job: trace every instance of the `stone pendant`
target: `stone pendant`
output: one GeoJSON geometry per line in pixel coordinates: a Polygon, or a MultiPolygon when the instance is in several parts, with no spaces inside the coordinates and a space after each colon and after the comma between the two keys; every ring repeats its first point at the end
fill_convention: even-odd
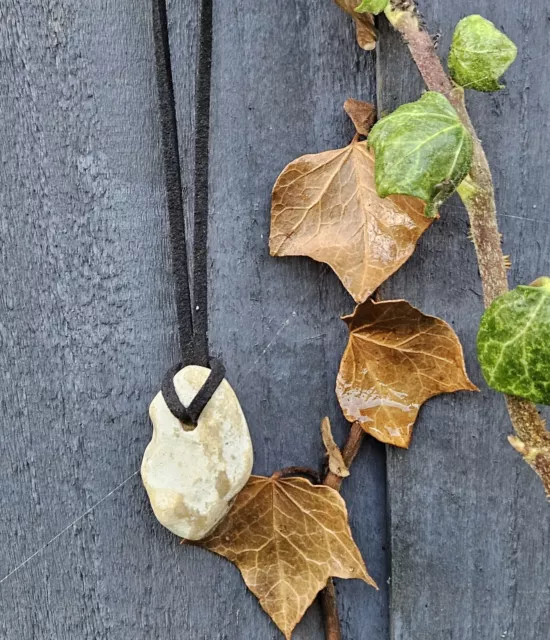
{"type": "MultiPolygon", "coordinates": [[[[232,500],[246,484],[251,474],[253,459],[252,443],[245,418],[236,395],[228,382],[224,379],[200,415],[196,428],[185,425],[170,412],[162,394],[157,394],[150,406],[150,415],[153,425],[153,437],[145,452],[141,468],[141,475],[155,515],[161,524],[175,534],[189,540],[201,540],[221,521],[228,511],[232,500]]],[[[187,366],[174,376],[174,386],[181,403],[187,408],[206,380],[211,370],[198,366],[187,366]]]]}

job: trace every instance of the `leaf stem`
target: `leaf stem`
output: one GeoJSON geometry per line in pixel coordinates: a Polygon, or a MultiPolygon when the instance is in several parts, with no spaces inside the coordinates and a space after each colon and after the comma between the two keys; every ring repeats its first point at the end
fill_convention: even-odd
{"type": "MultiPolygon", "coordinates": [[[[429,90],[439,92],[446,96],[457,111],[463,123],[471,133],[474,143],[474,157],[470,175],[459,188],[458,192],[468,212],[482,283],[485,305],[489,306],[496,297],[508,291],[508,285],[504,258],[498,226],[494,188],[491,171],[480,140],[473,126],[464,102],[463,88],[454,86],[444,69],[436,50],[431,36],[424,27],[414,0],[392,0],[384,12],[390,23],[402,36],[429,90]]],[[[513,427],[520,439],[519,446],[513,445],[520,451],[522,443],[527,449],[546,450],[550,461],[550,434],[533,403],[515,397],[506,397],[507,405],[513,427]]],[[[533,465],[528,456],[524,456],[542,478],[546,490],[550,495],[550,473],[542,474],[539,467],[533,465]]]]}
{"type": "Polygon", "coordinates": [[[333,580],[329,579],[326,586],[321,593],[321,605],[323,613],[325,632],[325,640],[341,640],[341,627],[339,618],[337,600],[335,588],[333,580]]]}
{"type": "Polygon", "coordinates": [[[303,476],[307,478],[314,483],[318,485],[322,483],[320,474],[313,469],[305,467],[297,466],[292,466],[279,470],[272,474],[271,478],[275,480],[283,478],[298,476],[303,476]]]}
{"type": "MultiPolygon", "coordinates": [[[[341,632],[335,588],[333,580],[329,579],[326,586],[321,593],[321,603],[323,614],[325,629],[325,640],[341,640],[341,632]]],[[[360,449],[360,447],[366,434],[359,422],[354,422],[351,427],[350,433],[342,451],[342,456],[346,466],[349,470],[360,449]]],[[[343,478],[333,473],[329,470],[326,475],[323,484],[332,488],[337,491],[340,490],[343,478]]]]}

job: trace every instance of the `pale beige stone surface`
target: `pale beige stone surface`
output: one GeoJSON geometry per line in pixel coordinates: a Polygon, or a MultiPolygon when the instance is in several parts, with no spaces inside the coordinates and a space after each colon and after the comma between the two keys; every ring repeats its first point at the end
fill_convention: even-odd
{"type": "MultiPolygon", "coordinates": [[[[181,423],[169,410],[161,393],[157,394],[150,406],[150,415],[153,425],[153,437],[145,452],[141,469],[141,475],[156,517],[164,526],[177,535],[190,540],[199,540],[206,536],[226,514],[232,500],[248,481],[252,470],[253,450],[247,423],[237,398],[229,383],[224,379],[201,414],[197,427],[193,430],[185,430],[181,423]]],[[[188,366],[177,373],[174,379],[174,386],[182,403],[187,407],[208,377],[209,369],[197,366],[188,366]]]]}

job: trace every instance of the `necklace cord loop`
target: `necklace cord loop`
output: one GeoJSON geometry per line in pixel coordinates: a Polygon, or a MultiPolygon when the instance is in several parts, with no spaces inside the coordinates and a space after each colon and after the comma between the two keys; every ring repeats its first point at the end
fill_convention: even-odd
{"type": "Polygon", "coordinates": [[[221,361],[215,358],[211,358],[209,364],[211,370],[206,381],[191,402],[187,408],[181,401],[174,386],[174,376],[185,366],[181,363],[171,368],[167,373],[164,378],[161,391],[164,399],[169,409],[174,416],[187,425],[197,426],[200,415],[225,377],[225,368],[221,361]]]}

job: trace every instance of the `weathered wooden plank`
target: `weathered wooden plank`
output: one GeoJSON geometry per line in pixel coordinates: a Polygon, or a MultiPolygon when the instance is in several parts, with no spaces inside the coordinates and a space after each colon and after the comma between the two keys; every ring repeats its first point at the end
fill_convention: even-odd
{"type": "MultiPolygon", "coordinates": [[[[0,193],[0,400],[3,411],[0,534],[10,542],[0,549],[0,636],[10,638],[274,638],[279,637],[228,563],[195,549],[182,548],[155,523],[135,473],[150,431],[145,409],[168,365],[176,358],[176,322],[167,248],[167,230],[149,3],[105,2],[92,9],[70,0],[21,4],[9,0],[0,6],[0,93],[3,187],[0,193]]],[[[356,50],[347,19],[333,8],[317,13],[301,0],[279,9],[273,3],[242,0],[231,8],[216,5],[211,147],[210,326],[212,349],[222,354],[252,426],[259,473],[288,464],[315,464],[322,452],[316,425],[326,412],[339,422],[332,386],[346,333],[335,317],[353,306],[331,273],[305,260],[273,260],[267,254],[269,189],[279,169],[294,156],[345,142],[352,133],[339,107],[345,96],[372,96],[372,57],[356,50]]],[[[411,452],[390,454],[389,470],[392,524],[393,638],[548,637],[548,515],[539,482],[507,446],[508,422],[500,399],[485,390],[481,397],[462,396],[433,400],[426,409],[411,452]]],[[[546,197],[547,88],[535,80],[545,71],[548,34],[541,0],[529,0],[516,14],[491,1],[472,7],[464,0],[449,6],[426,7],[430,23],[446,27],[471,9],[498,20],[523,48],[506,93],[470,99],[496,172],[506,246],[513,259],[512,281],[527,281],[549,269],[546,197]],[[519,149],[519,159],[509,155],[510,144],[519,149]]],[[[385,289],[453,322],[463,338],[474,379],[482,384],[472,351],[481,293],[465,216],[454,201],[441,223],[425,238],[417,255],[385,289]]],[[[385,588],[383,456],[379,446],[366,447],[345,490],[356,535],[373,574],[385,588]]],[[[196,7],[172,4],[170,14],[185,195],[191,212],[193,159],[194,90],[197,28],[196,7]]],[[[354,582],[340,585],[345,638],[388,637],[387,590],[377,594],[354,582]]],[[[384,109],[418,95],[421,86],[405,73],[406,54],[388,33],[381,52],[381,96],[384,109]]],[[[321,636],[319,615],[314,610],[297,632],[297,639],[321,636]]]]}
{"type": "MultiPolygon", "coordinates": [[[[429,639],[529,638],[534,640],[549,637],[550,512],[538,479],[505,441],[511,429],[501,397],[486,388],[475,358],[475,336],[482,307],[481,293],[473,246],[468,238],[467,216],[455,198],[444,210],[441,221],[426,235],[413,259],[384,287],[384,297],[406,297],[429,313],[437,314],[451,322],[464,342],[469,372],[481,389],[480,395],[462,394],[432,400],[422,412],[410,452],[388,451],[388,485],[391,526],[391,636],[392,640],[429,639]]],[[[541,0],[528,0],[516,6],[509,2],[461,0],[450,2],[423,2],[419,3],[432,32],[442,32],[440,51],[447,53],[455,23],[468,13],[481,13],[506,31],[520,47],[519,59],[507,75],[508,89],[495,95],[468,94],[468,103],[494,169],[505,250],[512,257],[511,284],[530,282],[540,274],[550,272],[550,217],[544,204],[550,191],[547,153],[550,133],[547,124],[550,111],[547,85],[539,80],[548,72],[548,9],[541,0]]],[[[385,112],[419,96],[423,86],[399,38],[385,27],[379,54],[378,79],[380,106],[385,112]]]]}
{"type": "MultiPolygon", "coordinates": [[[[353,29],[337,7],[328,2],[320,11],[304,0],[294,0],[280,4],[264,0],[242,0],[229,4],[214,0],[210,158],[209,289],[209,332],[212,349],[223,356],[230,379],[237,389],[251,427],[256,456],[255,471],[264,475],[291,464],[318,466],[322,453],[319,425],[322,417],[330,414],[341,438],[349,427],[344,426],[334,392],[336,373],[346,340],[346,329],[338,316],[353,309],[353,303],[329,269],[306,259],[273,259],[268,254],[270,191],[279,171],[296,156],[347,144],[354,133],[341,107],[346,97],[374,98],[374,58],[356,47],[353,29]]],[[[353,528],[369,566],[382,588],[380,593],[352,581],[338,584],[345,638],[385,638],[387,634],[387,592],[386,588],[384,462],[380,447],[367,445],[344,492],[350,503],[353,528]]],[[[243,586],[235,570],[220,565],[227,577],[228,603],[246,612],[246,622],[227,630],[228,637],[279,637],[243,586]]],[[[297,629],[296,638],[322,637],[319,613],[316,608],[297,629]]]]}
{"type": "Polygon", "coordinates": [[[189,615],[181,595],[188,577],[182,575],[178,543],[155,523],[137,475],[141,456],[151,432],[146,409],[167,368],[177,357],[177,329],[167,244],[168,236],[150,2],[123,0],[86,3],[70,0],[22,2],[7,0],[0,5],[0,153],[2,160],[2,188],[0,192],[0,397],[2,412],[0,495],[0,638],[40,640],[180,638],[189,615]]]}
{"type": "MultiPolygon", "coordinates": [[[[334,384],[337,367],[345,342],[345,329],[337,317],[354,306],[328,269],[305,260],[275,260],[268,257],[269,206],[272,183],[285,164],[298,155],[347,143],[353,133],[340,106],[348,96],[373,98],[373,59],[356,49],[352,29],[333,6],[316,13],[303,0],[278,7],[267,1],[241,1],[230,7],[214,1],[210,153],[209,276],[209,334],[212,351],[222,356],[248,418],[255,446],[257,473],[268,473],[291,464],[317,465],[322,455],[318,424],[325,414],[331,414],[342,437],[345,430],[336,404],[334,384]]],[[[387,638],[387,607],[384,503],[384,458],[380,446],[367,446],[347,491],[357,538],[382,588],[379,595],[360,584],[339,585],[346,638],[357,638],[367,629],[373,638],[387,638]]],[[[213,634],[223,627],[226,638],[248,636],[277,638],[278,634],[251,595],[246,592],[237,571],[218,558],[206,555],[201,561],[208,579],[189,596],[197,608],[219,582],[223,570],[223,591],[202,628],[213,634]]],[[[315,608],[295,634],[298,639],[322,636],[320,616],[315,608]]],[[[170,36],[174,79],[178,78],[184,61],[179,57],[181,30],[171,27],[170,36]]],[[[176,107],[185,111],[185,89],[176,82],[176,107]]],[[[178,23],[176,4],[169,6],[169,26],[178,23]]],[[[178,114],[180,141],[186,134],[180,130],[184,118],[178,114]]]]}

